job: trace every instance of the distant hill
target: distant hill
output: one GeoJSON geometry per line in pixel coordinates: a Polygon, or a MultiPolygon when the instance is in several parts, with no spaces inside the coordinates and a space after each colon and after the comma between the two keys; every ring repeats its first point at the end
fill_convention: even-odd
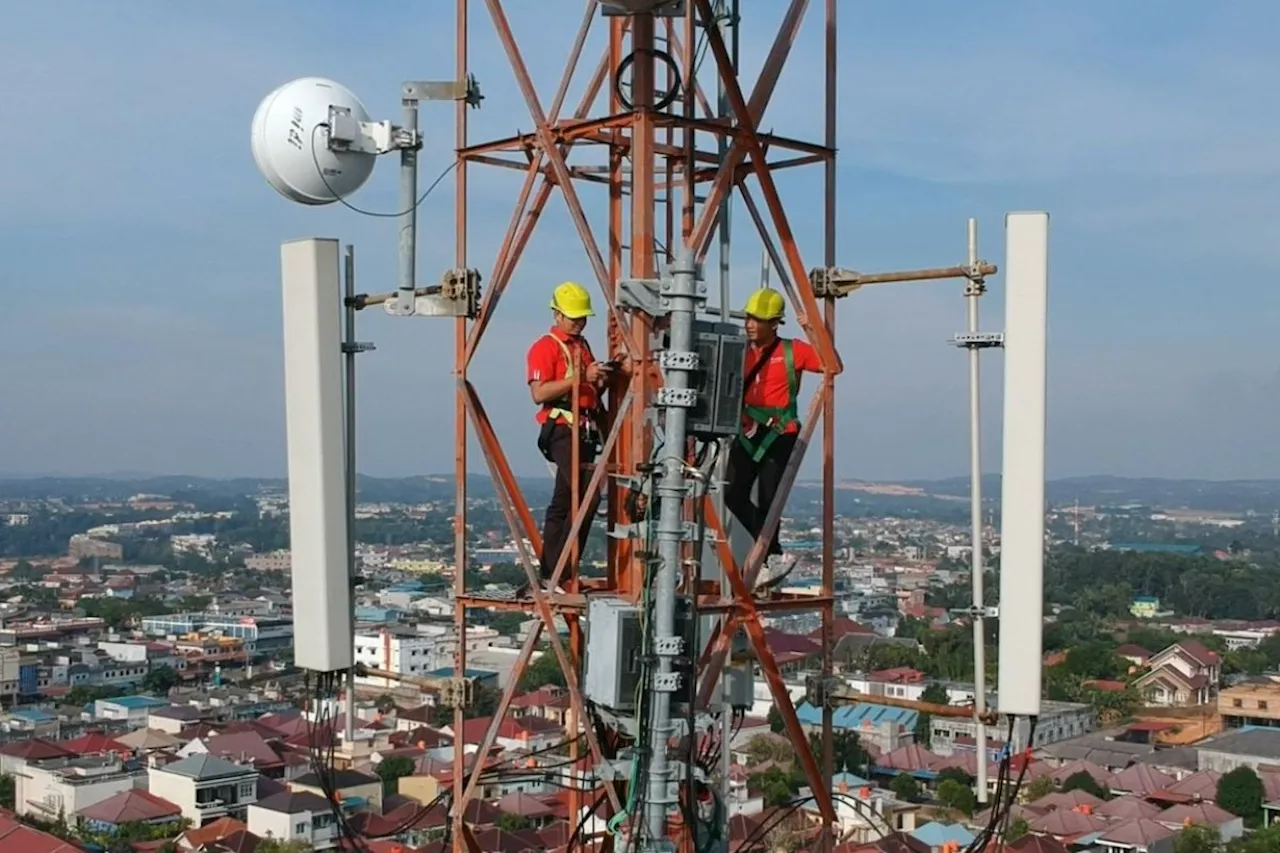
{"type": "MultiPolygon", "coordinates": [[[[1186,507],[1198,509],[1237,512],[1255,511],[1269,514],[1280,507],[1280,480],[1205,480],[1115,477],[1108,474],[1052,480],[1047,485],[1047,499],[1052,504],[1062,504],[1077,501],[1083,506],[1136,504],[1146,506],[1167,508],[1186,507]]],[[[927,493],[968,498],[969,478],[963,477],[934,481],[912,481],[902,484],[920,488],[927,493]]],[[[998,502],[1001,478],[997,475],[985,475],[983,479],[984,495],[998,502]]]]}
{"type": "MultiPolygon", "coordinates": [[[[1227,481],[1131,478],[1102,475],[1052,480],[1046,489],[1050,504],[1078,502],[1083,506],[1137,505],[1166,508],[1182,507],[1240,513],[1252,511],[1269,515],[1280,507],[1280,480],[1243,480],[1227,481]]],[[[284,478],[245,478],[221,479],[183,475],[142,475],[136,476],[0,478],[0,499],[30,499],[53,497],[81,500],[119,500],[142,492],[178,496],[189,492],[224,498],[287,488],[284,478]]],[[[838,480],[837,508],[841,513],[866,514],[889,508],[909,514],[959,516],[966,512],[969,484],[967,476],[937,480],[876,481],[838,480]]],[[[361,475],[358,482],[361,501],[412,502],[452,500],[455,485],[452,475],[430,475],[399,478],[383,478],[361,475]]],[[[530,502],[546,500],[551,484],[548,477],[521,478],[520,484],[530,502]]],[[[467,491],[476,498],[495,494],[488,476],[470,476],[467,491]]],[[[998,505],[1000,494],[1000,476],[988,475],[983,478],[984,500],[998,505]]],[[[797,499],[816,500],[817,482],[797,483],[797,499]]]]}

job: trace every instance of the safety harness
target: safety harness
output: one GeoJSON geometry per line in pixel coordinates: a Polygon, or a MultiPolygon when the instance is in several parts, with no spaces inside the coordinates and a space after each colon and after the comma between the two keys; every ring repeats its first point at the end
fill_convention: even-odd
{"type": "MultiPolygon", "coordinates": [[[[551,437],[558,420],[572,427],[574,422],[572,389],[568,393],[543,405],[547,415],[542,427],[538,441],[539,450],[545,458],[551,461],[551,437]]],[[[579,429],[580,440],[589,445],[599,445],[598,431],[591,419],[592,411],[583,411],[583,423],[579,429]]],[[[563,354],[566,366],[565,379],[573,379],[575,374],[574,361],[571,352],[565,341],[552,334],[547,334],[559,346],[563,354]]],[[[594,359],[589,343],[584,339],[580,339],[581,344],[594,359]]]]}
{"type": "Polygon", "coordinates": [[[757,427],[750,436],[744,431],[739,432],[738,441],[750,453],[753,462],[759,462],[777,438],[784,433],[789,425],[798,421],[797,401],[799,382],[795,367],[791,340],[775,339],[774,343],[767,347],[746,378],[743,388],[749,388],[772,357],[773,351],[780,343],[782,347],[788,386],[788,404],[784,407],[758,407],[744,405],[744,413],[757,427]]]}
{"type": "MultiPolygon", "coordinates": [[[[572,425],[574,420],[572,394],[572,390],[561,397],[551,401],[545,405],[548,422],[560,418],[567,424],[572,425]]],[[[565,341],[554,335],[546,335],[556,342],[562,351],[566,365],[565,379],[573,379],[575,374],[573,356],[565,341]]],[[[586,350],[587,354],[593,356],[589,345],[584,339],[580,339],[582,345],[586,350]]]]}

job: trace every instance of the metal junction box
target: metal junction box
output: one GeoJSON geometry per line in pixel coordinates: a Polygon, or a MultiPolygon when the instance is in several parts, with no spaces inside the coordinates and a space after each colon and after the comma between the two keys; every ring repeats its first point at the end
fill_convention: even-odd
{"type": "Polygon", "coordinates": [[[698,393],[696,406],[689,413],[688,430],[691,435],[704,439],[736,435],[740,426],[744,375],[743,370],[747,342],[742,327],[733,324],[708,321],[695,321],[694,340],[699,359],[699,367],[691,377],[691,383],[698,393]]]}
{"type": "MultiPolygon", "coordinates": [[[[598,596],[589,598],[587,608],[587,636],[583,683],[584,695],[596,704],[616,712],[634,712],[643,672],[644,654],[644,638],[640,608],[619,598],[598,596]]],[[[682,637],[687,636],[690,607],[688,598],[677,597],[675,632],[682,637]]],[[[698,650],[691,652],[695,658],[709,633],[714,618],[708,616],[702,619],[697,636],[698,650]]],[[[682,689],[672,697],[673,712],[685,708],[688,683],[682,680],[682,689]]],[[[719,706],[723,700],[715,696],[713,706],[719,706]]],[[[691,654],[687,647],[681,657],[687,659],[691,654]]]]}

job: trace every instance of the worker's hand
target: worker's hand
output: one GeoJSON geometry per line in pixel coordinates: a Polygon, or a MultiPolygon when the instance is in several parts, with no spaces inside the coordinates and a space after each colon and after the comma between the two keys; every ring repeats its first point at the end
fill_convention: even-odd
{"type": "Polygon", "coordinates": [[[586,369],[586,379],[593,384],[599,385],[605,382],[611,374],[612,368],[611,364],[599,362],[592,362],[586,369]]]}
{"type": "Polygon", "coordinates": [[[632,359],[629,355],[622,355],[618,361],[618,370],[624,377],[631,377],[634,371],[634,363],[632,359]]]}

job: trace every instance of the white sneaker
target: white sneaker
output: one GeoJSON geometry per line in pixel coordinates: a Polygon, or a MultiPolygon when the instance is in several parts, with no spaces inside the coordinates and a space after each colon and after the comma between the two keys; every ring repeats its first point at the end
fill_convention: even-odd
{"type": "Polygon", "coordinates": [[[755,587],[757,591],[778,585],[787,577],[794,568],[796,563],[796,557],[788,553],[770,556],[762,567],[756,581],[755,587]]]}

